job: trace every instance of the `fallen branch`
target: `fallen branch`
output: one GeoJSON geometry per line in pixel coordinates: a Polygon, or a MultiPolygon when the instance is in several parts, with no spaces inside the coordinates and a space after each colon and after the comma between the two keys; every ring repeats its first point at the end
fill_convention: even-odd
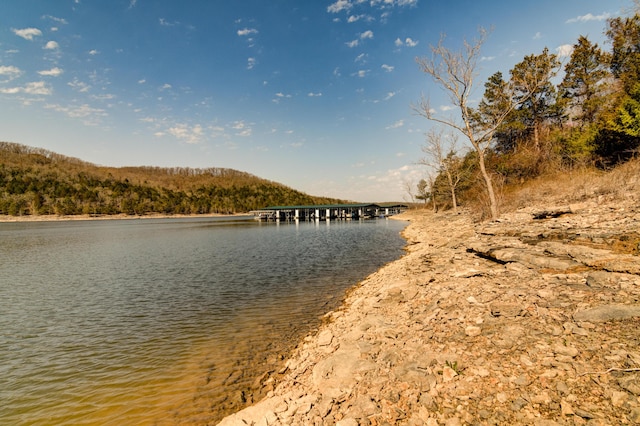
{"type": "Polygon", "coordinates": [[[623,372],[640,372],[640,368],[620,369],[622,368],[611,368],[603,372],[586,372],[579,374],[581,376],[589,374],[596,374],[600,375],[603,374],[607,374],[614,371],[623,372]]]}

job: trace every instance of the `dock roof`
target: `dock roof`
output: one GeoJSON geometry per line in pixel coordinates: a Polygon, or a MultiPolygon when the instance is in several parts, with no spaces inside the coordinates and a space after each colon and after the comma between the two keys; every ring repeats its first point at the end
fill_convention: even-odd
{"type": "Polygon", "coordinates": [[[312,209],[322,209],[345,208],[355,208],[376,207],[380,207],[379,205],[370,203],[360,203],[356,204],[334,204],[312,205],[303,205],[281,206],[269,206],[260,210],[279,210],[312,209]]]}

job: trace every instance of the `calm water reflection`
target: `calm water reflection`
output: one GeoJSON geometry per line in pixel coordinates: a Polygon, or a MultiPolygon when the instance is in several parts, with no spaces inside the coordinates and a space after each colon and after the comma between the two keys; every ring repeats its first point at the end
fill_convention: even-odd
{"type": "Polygon", "coordinates": [[[256,382],[256,377],[318,323],[318,317],[337,306],[345,290],[385,263],[400,256],[404,242],[398,235],[406,223],[384,220],[356,222],[261,224],[248,220],[202,219],[161,219],[0,224],[0,416],[1,424],[149,424],[200,423],[214,421],[227,411],[237,409],[251,394],[245,391],[256,382]]]}

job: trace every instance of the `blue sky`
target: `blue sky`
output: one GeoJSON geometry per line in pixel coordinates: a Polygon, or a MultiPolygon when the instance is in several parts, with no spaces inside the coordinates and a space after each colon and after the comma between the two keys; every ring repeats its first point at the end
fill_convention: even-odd
{"type": "Polygon", "coordinates": [[[483,47],[476,88],[480,99],[484,82],[495,71],[507,72],[526,55],[539,53],[547,46],[551,52],[566,54],[581,34],[607,48],[604,35],[607,18],[625,13],[632,5],[632,0],[445,1],[397,0],[4,0],[0,4],[0,140],[40,147],[101,165],[112,166],[136,165],[234,168],[294,187],[307,193],[366,202],[406,200],[405,182],[417,183],[427,172],[419,162],[425,133],[434,125],[414,113],[411,107],[425,94],[443,115],[448,111],[447,99],[416,66],[415,57],[429,55],[429,48],[445,33],[447,45],[456,49],[464,38],[473,39],[479,26],[494,28],[483,47]]]}

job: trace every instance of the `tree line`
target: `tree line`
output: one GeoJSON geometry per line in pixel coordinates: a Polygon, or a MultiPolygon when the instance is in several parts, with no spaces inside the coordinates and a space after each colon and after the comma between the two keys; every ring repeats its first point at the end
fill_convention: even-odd
{"type": "Polygon", "coordinates": [[[460,200],[478,196],[486,200],[487,215],[496,219],[499,209],[496,188],[534,178],[546,173],[580,167],[610,168],[635,156],[640,145],[640,16],[637,12],[632,16],[610,18],[604,31],[611,48],[606,50],[582,36],[574,43],[570,58],[563,67],[558,55],[545,48],[541,53],[526,56],[509,71],[508,79],[502,72],[495,72],[484,84],[484,93],[480,102],[475,106],[471,100],[481,48],[489,32],[481,28],[478,38],[464,42],[462,49],[454,50],[445,46],[443,37],[437,45],[431,47],[432,56],[417,58],[418,65],[448,96],[457,111],[457,117],[446,117],[438,114],[424,97],[413,109],[441,127],[428,133],[423,150],[426,156],[418,162],[430,167],[430,174],[417,185],[417,198],[431,202],[436,209],[438,205],[456,208],[460,200]],[[462,136],[471,148],[465,152],[458,146],[458,136],[462,136]]]}
{"type": "Polygon", "coordinates": [[[0,215],[108,215],[125,214],[129,215],[162,214],[231,214],[247,212],[273,205],[305,205],[338,203],[342,200],[311,196],[278,183],[266,180],[247,173],[231,169],[219,168],[196,169],[192,168],[129,167],[119,168],[103,167],[45,150],[7,142],[0,142],[0,215]]]}

